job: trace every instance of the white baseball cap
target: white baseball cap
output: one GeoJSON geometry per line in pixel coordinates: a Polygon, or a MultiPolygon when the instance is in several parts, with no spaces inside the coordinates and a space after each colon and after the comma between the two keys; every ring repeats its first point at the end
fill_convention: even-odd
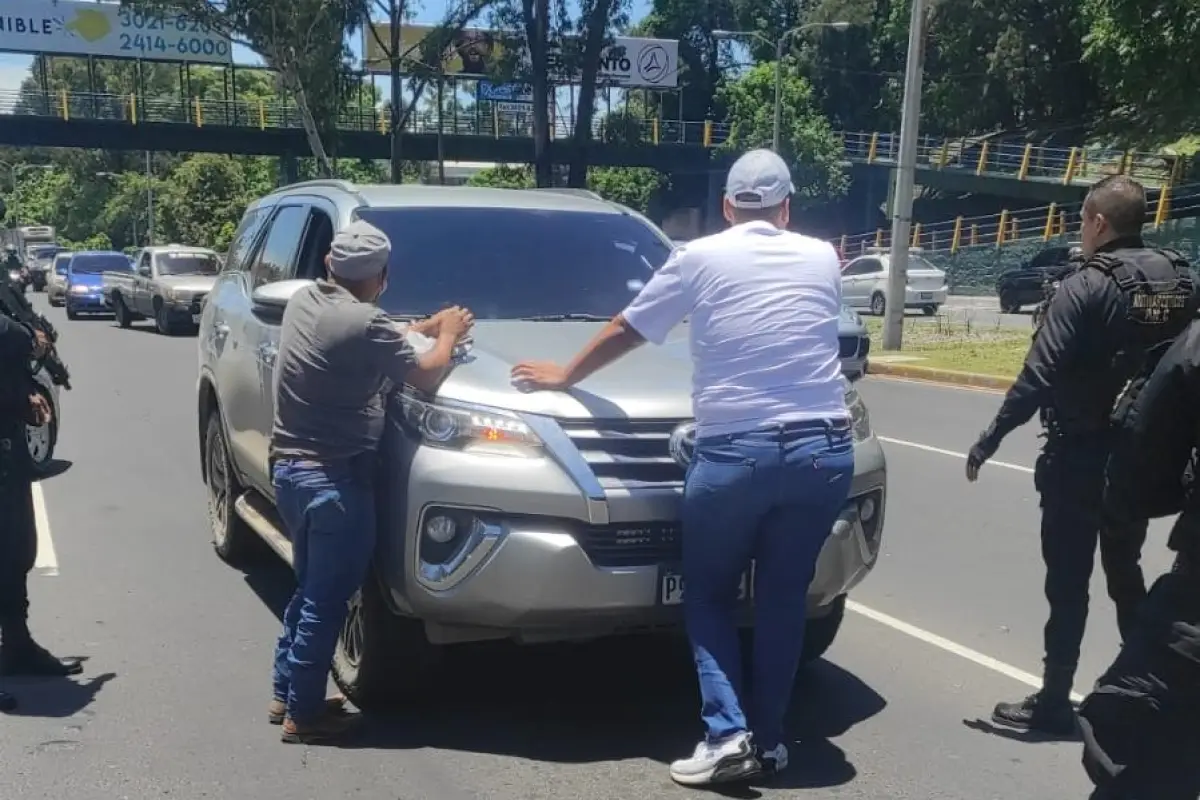
{"type": "Polygon", "coordinates": [[[780,205],[795,191],[788,166],[776,153],[766,149],[757,149],[745,153],[733,164],[728,173],[725,191],[726,197],[733,207],[743,209],[755,209],[772,208],[780,205]]]}

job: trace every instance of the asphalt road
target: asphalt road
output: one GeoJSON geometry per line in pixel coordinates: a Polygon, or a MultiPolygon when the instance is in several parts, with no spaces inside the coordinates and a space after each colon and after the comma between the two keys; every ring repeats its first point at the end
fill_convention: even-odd
{"type": "MultiPolygon", "coordinates": [[[[685,797],[666,775],[665,763],[689,751],[699,733],[694,679],[687,656],[673,643],[633,642],[525,650],[496,645],[460,654],[420,706],[375,721],[355,747],[317,748],[282,745],[264,718],[273,641],[291,580],[285,568],[269,564],[245,575],[218,562],[208,542],[196,447],[194,339],[158,337],[147,325],[123,332],[107,320],[68,322],[54,309],[76,388],[63,396],[62,473],[41,484],[59,574],[33,579],[33,623],[45,643],[60,653],[86,656],[87,672],[78,681],[8,682],[24,704],[19,714],[0,718],[3,797],[86,800],[251,797],[400,799],[615,800],[685,797]]],[[[1002,449],[976,486],[966,485],[960,456],[997,407],[996,395],[869,378],[861,385],[879,435],[888,437],[889,491],[883,558],[853,599],[866,608],[849,615],[836,645],[800,682],[791,717],[793,767],[778,784],[734,796],[946,800],[1067,800],[1088,795],[1077,742],[1027,742],[983,723],[996,701],[1026,694],[1019,671],[1038,672],[1043,613],[1034,492],[1029,474],[1037,444],[1030,431],[1018,431],[1002,449]]],[[[1094,620],[1077,689],[1085,689],[1116,651],[1112,608],[1097,582],[1094,620]]],[[[1153,537],[1147,560],[1156,569],[1168,563],[1161,535],[1153,537]]]]}

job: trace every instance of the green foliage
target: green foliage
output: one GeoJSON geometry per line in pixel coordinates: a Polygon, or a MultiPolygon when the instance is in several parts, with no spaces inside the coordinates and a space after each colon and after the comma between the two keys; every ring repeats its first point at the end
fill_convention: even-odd
{"type": "Polygon", "coordinates": [[[535,184],[531,168],[527,166],[496,165],[496,166],[484,169],[471,176],[467,183],[471,186],[508,189],[524,189],[533,188],[535,184]]]}
{"type": "Polygon", "coordinates": [[[59,243],[71,250],[77,251],[100,250],[113,250],[113,245],[111,240],[105,233],[97,233],[85,238],[81,240],[75,240],[59,237],[59,243]]]}
{"type": "Polygon", "coordinates": [[[623,167],[594,168],[588,171],[588,188],[610,201],[627,206],[644,214],[651,213],[652,205],[668,187],[669,183],[666,176],[652,168],[623,167]]]}
{"type": "MultiPolygon", "coordinates": [[[[814,106],[811,84],[799,74],[793,61],[784,62],[782,94],[781,154],[791,167],[797,194],[793,202],[802,207],[846,195],[850,179],[842,162],[842,149],[827,120],[814,106]]],[[[739,79],[722,86],[718,96],[727,109],[731,132],[723,147],[735,153],[772,145],[774,125],[775,68],[774,63],[762,63],[752,68],[739,79]]]]}
{"type": "Polygon", "coordinates": [[[1089,32],[1086,38],[1086,58],[1097,69],[1106,93],[1118,106],[1116,116],[1121,130],[1135,132],[1140,138],[1158,143],[1170,141],[1200,125],[1200,109],[1195,102],[1196,89],[1200,79],[1200,64],[1191,55],[1200,37],[1200,6],[1193,0],[1167,0],[1149,5],[1135,0],[1085,0],[1081,5],[1083,20],[1089,32]]]}

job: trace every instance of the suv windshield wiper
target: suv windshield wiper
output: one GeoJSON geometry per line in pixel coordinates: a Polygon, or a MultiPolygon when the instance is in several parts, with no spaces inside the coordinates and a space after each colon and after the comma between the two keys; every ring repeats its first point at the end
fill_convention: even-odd
{"type": "Polygon", "coordinates": [[[546,322],[569,321],[580,321],[607,322],[611,320],[610,316],[599,315],[583,313],[566,313],[564,314],[557,314],[537,315],[522,317],[522,321],[546,322]]]}

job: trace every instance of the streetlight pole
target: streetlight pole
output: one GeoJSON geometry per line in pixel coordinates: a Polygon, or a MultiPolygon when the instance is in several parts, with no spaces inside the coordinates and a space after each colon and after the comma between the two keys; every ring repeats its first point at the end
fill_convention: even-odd
{"type": "Polygon", "coordinates": [[[809,23],[787,30],[774,43],[759,31],[746,31],[714,30],[712,34],[715,40],[726,40],[754,38],[775,47],[773,127],[772,140],[772,149],[777,153],[781,151],[782,121],[782,82],[783,78],[782,63],[786,47],[792,37],[813,29],[828,28],[839,31],[846,31],[852,24],[844,21],[809,23]]]}
{"type": "Polygon", "coordinates": [[[900,132],[899,161],[892,207],[892,234],[887,287],[887,296],[882,344],[885,350],[900,350],[902,342],[911,227],[923,75],[925,11],[927,0],[913,0],[912,4],[900,132]]]}

